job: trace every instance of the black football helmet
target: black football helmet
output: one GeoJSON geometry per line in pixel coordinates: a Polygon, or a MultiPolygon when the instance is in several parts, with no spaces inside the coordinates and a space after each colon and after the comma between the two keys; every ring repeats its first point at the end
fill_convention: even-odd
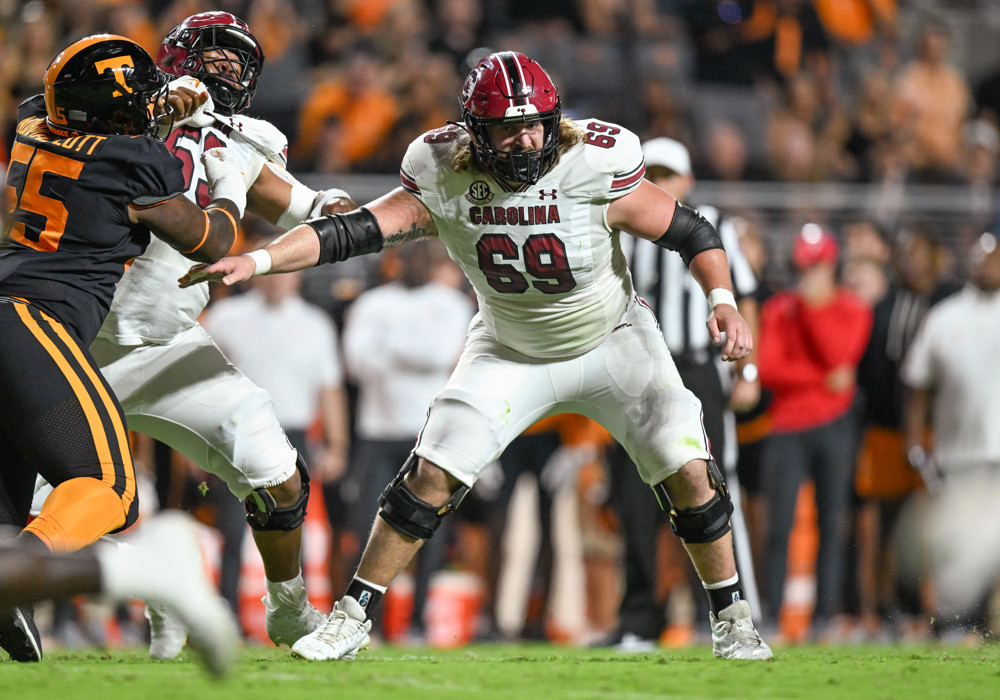
{"type": "Polygon", "coordinates": [[[168,79],[156,66],[151,56],[136,43],[122,36],[103,34],[86,37],[72,44],[57,55],[48,66],[43,81],[48,127],[57,134],[68,135],[74,132],[131,135],[154,135],[160,122],[171,117],[166,102],[168,79]]]}
{"type": "Polygon", "coordinates": [[[479,164],[487,171],[509,181],[534,183],[552,167],[558,156],[561,104],[555,85],[540,64],[519,52],[504,51],[491,54],[483,58],[472,70],[465,81],[460,99],[465,123],[471,135],[473,151],[479,164]],[[495,149],[489,134],[489,127],[497,124],[540,121],[544,127],[543,148],[522,153],[504,153],[495,149]]]}
{"type": "Polygon", "coordinates": [[[193,76],[203,83],[211,96],[217,112],[226,116],[242,112],[249,106],[255,94],[264,59],[263,49],[246,23],[228,12],[203,12],[189,17],[176,26],[167,36],[157,54],[156,63],[166,72],[177,77],[193,76]]]}

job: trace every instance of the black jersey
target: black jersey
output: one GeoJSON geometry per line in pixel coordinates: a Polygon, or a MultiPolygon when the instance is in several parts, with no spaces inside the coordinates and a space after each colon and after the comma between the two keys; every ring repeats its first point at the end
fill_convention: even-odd
{"type": "Polygon", "coordinates": [[[55,136],[46,126],[44,100],[40,95],[22,103],[18,111],[18,124],[7,175],[7,226],[0,249],[0,296],[21,297],[47,311],[72,330],[85,346],[90,344],[108,312],[115,287],[131,260],[143,252],[151,239],[148,227],[128,221],[128,204],[151,205],[184,192],[182,164],[163,144],[144,136],[96,135],[55,136]]]}

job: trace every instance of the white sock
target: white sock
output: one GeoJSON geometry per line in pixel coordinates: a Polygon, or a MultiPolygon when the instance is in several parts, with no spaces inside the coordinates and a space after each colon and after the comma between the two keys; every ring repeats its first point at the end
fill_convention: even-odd
{"type": "Polygon", "coordinates": [[[303,605],[308,598],[304,583],[303,577],[301,571],[297,576],[286,581],[276,582],[266,580],[266,588],[268,596],[268,600],[274,604],[289,604],[297,606],[303,605]]]}

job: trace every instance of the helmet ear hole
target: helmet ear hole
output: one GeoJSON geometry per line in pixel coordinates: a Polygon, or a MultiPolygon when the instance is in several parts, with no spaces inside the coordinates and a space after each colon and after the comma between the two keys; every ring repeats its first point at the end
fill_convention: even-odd
{"type": "Polygon", "coordinates": [[[556,87],[546,72],[537,62],[518,52],[505,51],[488,55],[475,66],[465,81],[460,99],[464,120],[472,139],[472,150],[480,166],[491,174],[512,182],[534,183],[554,165],[558,157],[561,105],[556,87]],[[495,147],[490,136],[489,127],[503,123],[541,121],[544,126],[543,144],[540,149],[517,153],[503,153],[495,147]]]}

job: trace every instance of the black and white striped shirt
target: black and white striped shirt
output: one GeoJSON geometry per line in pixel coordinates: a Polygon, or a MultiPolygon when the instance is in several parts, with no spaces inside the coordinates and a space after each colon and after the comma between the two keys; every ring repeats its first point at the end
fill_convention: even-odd
{"type": "MultiPolygon", "coordinates": [[[[705,321],[711,312],[705,293],[690,273],[678,253],[666,249],[649,241],[628,236],[622,236],[623,251],[629,263],[636,292],[648,302],[660,323],[668,348],[675,358],[692,355],[705,355],[712,345],[705,321]]],[[[699,208],[700,213],[718,229],[729,262],[736,300],[755,294],[757,281],[750,265],[740,248],[736,228],[729,218],[721,218],[717,208],[706,206],[699,208]]]]}

